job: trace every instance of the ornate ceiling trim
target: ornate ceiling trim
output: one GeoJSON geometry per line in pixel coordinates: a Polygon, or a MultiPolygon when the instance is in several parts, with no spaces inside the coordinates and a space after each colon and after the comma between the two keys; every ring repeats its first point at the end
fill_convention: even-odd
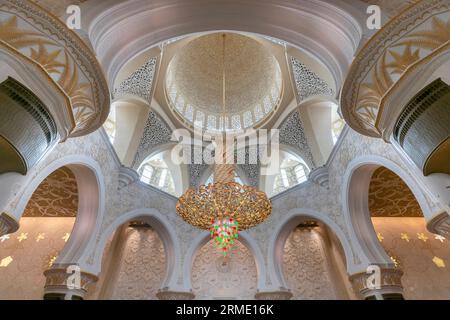
{"type": "Polygon", "coordinates": [[[0,39],[8,44],[19,52],[42,66],[55,83],[59,85],[70,98],[72,110],[76,125],[70,136],[78,136],[87,134],[99,128],[107,117],[110,103],[108,86],[94,54],[75,33],[67,28],[63,22],[31,1],[0,0],[0,39]]]}
{"type": "Polygon", "coordinates": [[[189,184],[191,187],[198,188],[200,185],[201,178],[203,177],[205,172],[207,171],[210,166],[204,163],[200,164],[190,164],[188,165],[189,175],[189,184]]]}
{"type": "Polygon", "coordinates": [[[324,95],[332,97],[334,96],[334,91],[330,87],[327,82],[322,79],[316,74],[294,57],[291,57],[291,68],[294,81],[296,89],[297,103],[299,103],[304,100],[312,96],[319,95],[324,95]]]}
{"type": "Polygon", "coordinates": [[[148,62],[143,65],[131,74],[128,78],[121,82],[119,86],[115,89],[114,96],[115,99],[119,99],[125,96],[130,95],[134,95],[139,97],[151,103],[154,84],[154,78],[156,73],[157,67],[158,57],[152,57],[148,62]]]}
{"type": "Polygon", "coordinates": [[[78,209],[78,190],[76,178],[72,171],[66,167],[62,167],[51,174],[42,182],[33,194],[26,207],[23,216],[26,217],[76,217],[78,209]]]}
{"type": "Polygon", "coordinates": [[[369,211],[372,217],[423,217],[423,214],[419,204],[408,186],[404,183],[402,179],[393,172],[384,167],[380,167],[373,173],[369,188],[369,198],[368,202],[369,206],[369,211]]]}
{"type": "Polygon", "coordinates": [[[205,3],[201,0],[176,0],[169,4],[163,0],[147,1],[137,0],[117,3],[113,5],[106,3],[95,7],[86,18],[93,46],[107,73],[109,80],[114,79],[122,66],[139,53],[170,39],[185,35],[216,30],[229,30],[254,33],[275,38],[305,49],[321,61],[330,71],[336,83],[336,87],[340,87],[345,73],[353,57],[361,39],[366,16],[357,12],[347,4],[321,1],[281,1],[272,0],[264,1],[254,0],[248,1],[222,0],[205,3]],[[118,31],[124,29],[131,30],[120,42],[114,40],[118,31]],[[324,26],[329,32],[322,32],[324,26]],[[137,24],[139,28],[131,28],[137,24]],[[195,15],[196,19],[191,18],[195,15]]]}
{"type": "Polygon", "coordinates": [[[373,36],[359,52],[351,67],[343,87],[341,97],[341,109],[346,122],[355,130],[362,134],[375,137],[381,137],[381,129],[376,126],[383,112],[381,107],[385,96],[392,92],[411,67],[427,59],[442,47],[450,42],[450,2],[446,0],[429,0],[418,2],[407,9],[391,20],[378,32],[373,36]]]}
{"type": "MultiPolygon", "coordinates": [[[[241,177],[244,183],[257,188],[259,186],[260,174],[261,167],[259,153],[260,151],[257,152],[258,156],[256,160],[256,164],[253,163],[255,159],[250,159],[250,146],[245,146],[247,148],[235,151],[235,155],[236,159],[240,159],[243,151],[245,158],[245,163],[241,164],[237,164],[237,172],[241,177]]],[[[208,164],[214,159],[206,159],[206,161],[200,161],[200,159],[195,159],[197,163],[189,164],[188,166],[190,181],[190,186],[197,188],[199,187],[201,182],[209,168],[215,166],[208,164]]],[[[192,152],[194,152],[195,146],[192,146],[192,152]]],[[[195,153],[192,154],[194,157],[195,153]]]]}
{"type": "Polygon", "coordinates": [[[298,110],[295,110],[282,122],[279,128],[280,132],[279,140],[280,144],[284,144],[293,147],[298,153],[302,158],[308,166],[310,170],[315,169],[315,164],[311,149],[308,143],[304,130],[302,121],[298,110]]]}
{"type": "Polygon", "coordinates": [[[136,171],[141,164],[152,152],[157,147],[171,142],[172,131],[162,118],[154,111],[150,111],[144,130],[144,132],[139,145],[134,159],[132,163],[132,166],[136,171]]]}

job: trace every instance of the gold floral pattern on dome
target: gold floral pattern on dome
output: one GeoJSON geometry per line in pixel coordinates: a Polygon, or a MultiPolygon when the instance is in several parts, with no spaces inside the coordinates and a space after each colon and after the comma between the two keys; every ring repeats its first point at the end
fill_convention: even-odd
{"type": "Polygon", "coordinates": [[[185,45],[174,57],[169,64],[165,80],[165,88],[167,100],[174,114],[191,127],[217,131],[230,131],[243,129],[259,125],[270,117],[279,105],[282,97],[283,85],[281,69],[277,59],[265,46],[251,36],[227,32],[221,32],[198,36],[185,45]]]}
{"type": "Polygon", "coordinates": [[[177,212],[185,221],[193,226],[201,229],[210,230],[213,222],[218,219],[225,218],[232,218],[239,222],[239,230],[244,230],[260,224],[271,214],[272,208],[272,204],[264,192],[258,190],[253,187],[247,186],[234,182],[223,183],[217,182],[206,186],[201,186],[197,189],[191,188],[182,196],[180,197],[176,207],[177,212]]]}

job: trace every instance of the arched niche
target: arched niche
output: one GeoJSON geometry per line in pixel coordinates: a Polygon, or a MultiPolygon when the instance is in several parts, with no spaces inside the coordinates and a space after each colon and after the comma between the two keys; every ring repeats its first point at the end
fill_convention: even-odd
{"type": "MultiPolygon", "coordinates": [[[[179,274],[181,267],[181,260],[180,248],[178,238],[167,219],[155,209],[151,208],[141,208],[120,215],[104,230],[98,236],[99,241],[94,250],[93,255],[93,264],[89,271],[94,274],[99,276],[100,279],[96,286],[89,290],[88,299],[106,299],[114,297],[114,288],[117,278],[116,269],[121,259],[115,255],[122,255],[127,248],[127,241],[131,241],[136,238],[136,232],[127,232],[127,230],[135,229],[139,230],[139,227],[130,227],[130,223],[139,222],[143,224],[143,234],[147,233],[147,237],[151,237],[154,244],[158,244],[158,252],[160,253],[159,241],[161,241],[164,249],[164,261],[165,265],[162,280],[156,289],[156,281],[148,291],[155,293],[154,290],[158,290],[164,288],[171,288],[176,286],[177,274],[179,274]]],[[[149,258],[148,257],[137,257],[142,261],[149,258]]],[[[154,298],[156,297],[148,294],[145,298],[154,298]]],[[[140,277],[136,272],[133,276],[140,277]]]]}
{"type": "Polygon", "coordinates": [[[368,207],[374,231],[381,246],[397,268],[403,271],[402,282],[404,299],[449,299],[448,287],[450,283],[450,276],[445,268],[450,261],[450,242],[442,236],[433,234],[427,230],[426,222],[423,216],[422,210],[413,193],[402,179],[392,171],[382,165],[373,172],[369,185],[368,200],[368,207]]]}
{"type": "Polygon", "coordinates": [[[187,252],[183,267],[183,287],[185,291],[192,291],[198,299],[212,299],[216,298],[231,299],[253,299],[256,292],[265,286],[266,280],[266,268],[263,256],[257,243],[250,235],[245,232],[239,232],[239,243],[236,254],[231,253],[229,257],[229,263],[224,263],[222,254],[217,248],[212,241],[209,233],[203,232],[197,236],[192,243],[187,252]],[[209,297],[205,294],[208,281],[207,278],[202,278],[201,274],[203,270],[208,273],[209,281],[214,284],[216,291],[209,292],[209,297]],[[252,273],[247,275],[251,280],[245,279],[246,275],[242,273],[242,269],[240,264],[244,264],[247,271],[252,273]],[[234,284],[228,285],[224,285],[227,275],[234,279],[234,284]],[[244,288],[240,291],[237,285],[240,282],[244,288]],[[211,259],[206,259],[208,254],[211,259]],[[227,287],[225,291],[219,291],[227,287]]]}
{"type": "Polygon", "coordinates": [[[70,235],[77,232],[75,228],[82,216],[77,213],[83,206],[82,192],[75,173],[70,165],[60,167],[52,172],[41,181],[26,203],[20,221],[20,227],[15,233],[2,236],[0,240],[0,292],[4,294],[3,299],[42,299],[44,292],[44,285],[46,281],[44,273],[64,257],[68,250],[70,235]]]}
{"type": "Polygon", "coordinates": [[[268,259],[272,286],[291,290],[293,295],[292,299],[311,299],[315,300],[326,299],[349,299],[355,297],[347,276],[348,270],[352,268],[353,259],[352,250],[342,231],[331,221],[325,215],[305,209],[298,209],[288,213],[285,219],[280,224],[270,241],[268,259]]]}
{"type": "Polygon", "coordinates": [[[193,261],[191,277],[192,285],[192,289],[197,299],[252,299],[256,293],[257,287],[257,270],[255,261],[249,249],[238,240],[232,250],[226,257],[218,250],[214,241],[210,240],[198,250],[193,261]]]}
{"type": "Polygon", "coordinates": [[[96,234],[100,228],[100,224],[103,218],[105,202],[105,184],[103,174],[98,163],[89,157],[81,156],[67,156],[52,162],[41,170],[28,184],[20,197],[13,213],[13,217],[20,222],[23,213],[34,192],[47,176],[61,167],[68,167],[73,173],[76,180],[78,191],[78,205],[77,218],[69,239],[54,264],[78,264],[82,270],[89,268],[83,258],[91,245],[96,234]]]}
{"type": "Polygon", "coordinates": [[[374,172],[381,167],[385,167],[397,175],[405,183],[416,199],[425,218],[430,218],[432,215],[429,205],[420,187],[413,178],[395,163],[387,159],[377,156],[364,156],[352,160],[348,166],[343,179],[342,200],[343,204],[344,216],[348,225],[351,226],[350,231],[357,240],[367,259],[364,264],[368,265],[373,264],[377,264],[389,267],[394,267],[393,263],[379,242],[372,223],[369,208],[369,203],[368,199],[370,183],[374,172]]]}
{"type": "Polygon", "coordinates": [[[156,293],[161,289],[168,272],[168,263],[164,243],[159,234],[158,230],[153,227],[145,218],[137,218],[125,223],[117,229],[107,242],[102,259],[103,270],[100,274],[98,283],[88,290],[88,299],[113,300],[153,300],[157,299],[156,293]]]}

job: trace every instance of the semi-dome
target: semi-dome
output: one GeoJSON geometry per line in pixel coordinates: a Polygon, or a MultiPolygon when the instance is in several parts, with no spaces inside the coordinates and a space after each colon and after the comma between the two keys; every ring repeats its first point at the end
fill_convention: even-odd
{"type": "Polygon", "coordinates": [[[171,61],[166,76],[166,90],[169,103],[176,114],[182,118],[186,123],[197,128],[222,131],[232,131],[256,126],[269,116],[279,103],[282,90],[282,79],[280,67],[275,57],[259,42],[251,37],[233,33],[214,33],[198,37],[188,43],[171,61]]]}

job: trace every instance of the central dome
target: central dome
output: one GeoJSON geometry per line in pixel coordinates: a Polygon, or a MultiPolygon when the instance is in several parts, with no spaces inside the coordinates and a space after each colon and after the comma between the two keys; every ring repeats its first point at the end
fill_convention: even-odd
{"type": "Polygon", "coordinates": [[[258,41],[250,37],[233,33],[213,33],[196,38],[183,47],[181,51],[174,56],[168,68],[166,79],[166,90],[169,102],[175,113],[191,126],[209,130],[230,131],[254,127],[267,117],[279,105],[282,89],[281,70],[276,58],[258,41]]]}

